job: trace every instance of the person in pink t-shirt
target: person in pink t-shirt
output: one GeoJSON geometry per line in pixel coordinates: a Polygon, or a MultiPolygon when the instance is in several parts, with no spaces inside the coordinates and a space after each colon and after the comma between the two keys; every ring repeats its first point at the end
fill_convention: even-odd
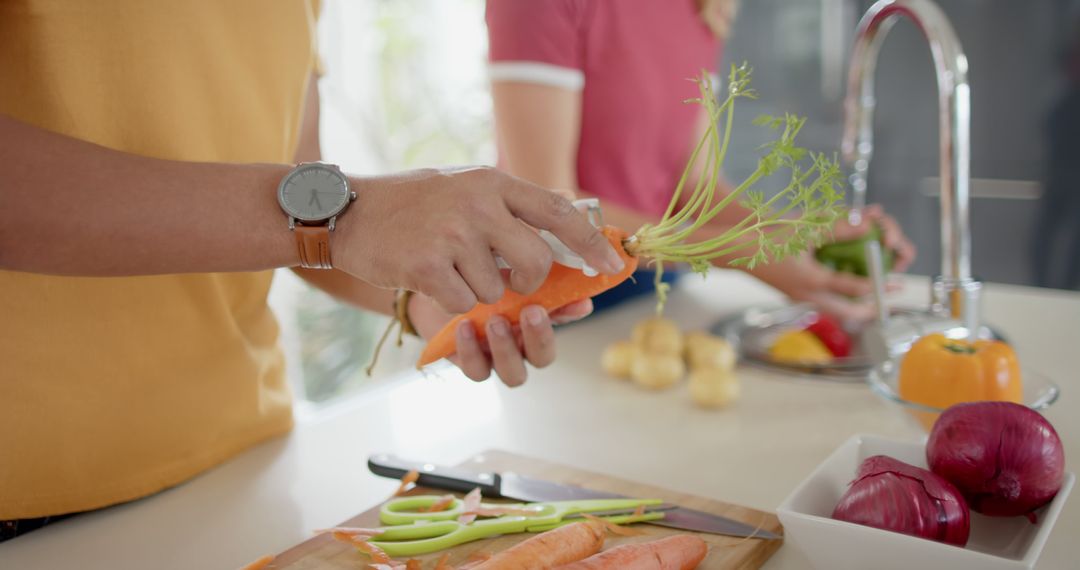
{"type": "MultiPolygon", "coordinates": [[[[698,106],[684,104],[686,99],[698,96],[697,86],[686,79],[699,76],[703,69],[715,75],[723,42],[734,16],[736,0],[488,0],[486,14],[490,47],[490,67],[500,168],[548,188],[567,188],[602,199],[607,222],[629,229],[660,219],[694,146],[707,126],[707,117],[698,106]]],[[[750,273],[796,300],[813,302],[830,312],[846,318],[866,319],[874,315],[870,304],[859,300],[871,292],[869,279],[832,271],[807,254],[755,268],[750,273]]],[[[896,270],[903,271],[914,258],[914,249],[893,219],[874,205],[867,209],[862,226],[837,223],[833,239],[846,240],[862,235],[874,221],[883,228],[885,245],[897,251],[896,270]]],[[[718,233],[744,216],[745,209],[729,207],[708,231],[718,233]]],[[[597,308],[633,292],[616,290],[606,299],[597,298],[597,308]]],[[[651,287],[651,278],[637,279],[638,287],[651,287]]]]}

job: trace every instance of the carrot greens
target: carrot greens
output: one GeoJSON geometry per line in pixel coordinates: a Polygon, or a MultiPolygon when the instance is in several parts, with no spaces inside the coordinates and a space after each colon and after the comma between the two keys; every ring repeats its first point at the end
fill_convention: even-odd
{"type": "Polygon", "coordinates": [[[695,272],[704,274],[716,258],[746,253],[726,263],[751,269],[760,264],[802,253],[824,241],[840,213],[842,174],[836,159],[795,146],[795,138],[806,120],[789,114],[779,117],[764,115],[754,120],[754,124],[779,132],[779,138],[765,145],[766,153],[758,161],[756,169],[742,182],[725,195],[718,192],[721,170],[730,143],[736,100],[756,98],[756,92],[750,88],[751,69],[745,64],[730,70],[725,98],[721,101],[716,97],[708,74],[697,79],[701,94],[700,98],[689,100],[702,105],[708,114],[710,125],[693,151],[660,222],[643,226],[623,245],[631,255],[650,258],[656,263],[656,284],[659,301],[657,311],[662,311],[668,288],[661,280],[664,262],[688,263],[695,272]],[[709,223],[726,208],[736,203],[749,211],[748,215],[733,226],[717,229],[709,223]],[[764,179],[785,171],[790,175],[784,188],[770,197],[754,186],[764,179]],[[690,190],[689,183],[702,161],[701,173],[690,190]]]}

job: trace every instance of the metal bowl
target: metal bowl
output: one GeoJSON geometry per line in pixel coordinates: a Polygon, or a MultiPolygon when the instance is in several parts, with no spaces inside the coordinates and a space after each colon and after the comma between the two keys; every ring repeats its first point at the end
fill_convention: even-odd
{"type": "MultiPolygon", "coordinates": [[[[734,346],[741,359],[748,363],[815,379],[854,383],[863,383],[875,363],[859,341],[861,331],[853,327],[846,327],[854,342],[853,353],[849,357],[835,358],[827,363],[793,363],[776,361],[769,356],[769,348],[780,334],[793,328],[804,328],[818,317],[818,312],[810,305],[801,304],[773,307],[754,307],[723,320],[711,328],[712,333],[724,338],[734,346]]],[[[911,309],[893,308],[891,312],[894,317],[920,313],[911,309]]]]}
{"type": "MultiPolygon", "coordinates": [[[[871,369],[867,381],[872,391],[884,399],[900,405],[907,412],[927,431],[944,409],[915,402],[905,399],[899,395],[898,382],[899,360],[889,360],[871,369]]],[[[1057,400],[1060,394],[1060,389],[1057,384],[1047,377],[1037,372],[1025,368],[1021,370],[1023,385],[1023,404],[1036,411],[1047,408],[1057,400]]]]}

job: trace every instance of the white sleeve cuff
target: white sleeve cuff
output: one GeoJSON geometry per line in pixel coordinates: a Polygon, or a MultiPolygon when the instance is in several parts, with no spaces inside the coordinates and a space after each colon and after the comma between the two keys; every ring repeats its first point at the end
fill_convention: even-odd
{"type": "Polygon", "coordinates": [[[544,63],[529,61],[499,61],[490,63],[488,69],[489,77],[492,82],[522,82],[546,85],[576,91],[583,89],[585,81],[584,73],[578,69],[570,68],[544,63]]]}

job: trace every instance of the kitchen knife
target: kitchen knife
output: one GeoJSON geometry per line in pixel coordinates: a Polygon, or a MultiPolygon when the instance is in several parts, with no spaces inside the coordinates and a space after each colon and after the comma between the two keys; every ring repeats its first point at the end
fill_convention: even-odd
{"type": "MultiPolygon", "coordinates": [[[[408,461],[389,455],[376,455],[369,458],[368,465],[372,473],[389,478],[400,479],[413,469],[419,473],[418,485],[451,491],[466,493],[480,487],[482,495],[492,498],[504,498],[526,502],[613,498],[627,498],[622,495],[544,481],[523,476],[511,472],[497,473],[491,472],[475,473],[464,470],[408,461]]],[[[780,539],[779,535],[764,529],[760,529],[725,517],[682,507],[678,507],[665,512],[664,519],[647,523],[678,529],[739,537],[750,537],[766,539],[780,539]]]]}

